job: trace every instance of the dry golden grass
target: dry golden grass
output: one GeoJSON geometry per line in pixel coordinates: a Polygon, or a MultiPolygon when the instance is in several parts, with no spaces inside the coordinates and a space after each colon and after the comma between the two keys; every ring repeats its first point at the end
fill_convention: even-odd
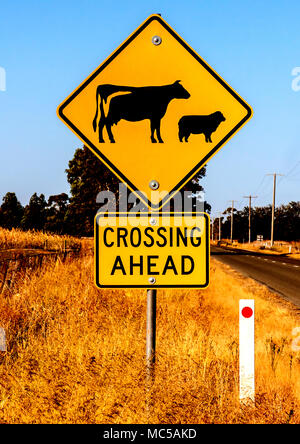
{"type": "Polygon", "coordinates": [[[35,231],[34,230],[24,231],[20,229],[13,229],[9,230],[0,227],[0,249],[14,249],[37,248],[41,249],[45,248],[53,250],[59,250],[64,248],[66,240],[67,248],[79,248],[82,242],[78,239],[70,236],[63,236],[35,231]]]}
{"type": "Polygon", "coordinates": [[[0,298],[0,325],[7,330],[9,351],[2,354],[0,366],[0,422],[5,423],[269,423],[300,423],[300,355],[291,351],[292,329],[299,324],[299,320],[288,305],[280,304],[267,290],[250,280],[241,278],[216,261],[212,261],[211,284],[208,290],[159,290],[157,312],[157,362],[151,409],[145,407],[145,330],[146,290],[99,290],[94,287],[92,258],[87,256],[69,262],[52,264],[41,272],[33,274],[20,284],[18,292],[5,299],[0,298]],[[240,407],[238,400],[238,299],[253,297],[256,303],[256,408],[240,407]]]}
{"type": "Polygon", "coordinates": [[[300,259],[300,242],[292,241],[294,242],[275,242],[272,248],[269,246],[270,242],[251,242],[251,244],[247,243],[240,243],[236,241],[230,242],[230,240],[224,239],[220,241],[222,242],[216,241],[211,241],[211,244],[216,245],[232,247],[252,251],[261,252],[269,254],[277,255],[284,254],[290,257],[300,259]],[[290,251],[290,246],[291,248],[291,254],[290,251]]]}

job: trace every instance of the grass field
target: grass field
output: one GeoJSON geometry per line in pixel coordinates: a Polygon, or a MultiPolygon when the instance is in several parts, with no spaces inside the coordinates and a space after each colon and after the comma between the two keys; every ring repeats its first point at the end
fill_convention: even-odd
{"type": "Polygon", "coordinates": [[[249,243],[240,243],[236,241],[231,242],[227,239],[222,239],[221,242],[215,240],[210,243],[216,245],[232,247],[242,249],[270,254],[281,255],[283,254],[289,257],[300,259],[300,242],[295,241],[291,242],[276,241],[273,247],[270,246],[270,241],[264,242],[257,242],[257,241],[249,243]]]}
{"type": "Polygon", "coordinates": [[[249,423],[300,423],[300,354],[292,351],[293,329],[299,325],[299,319],[290,306],[276,302],[276,298],[264,288],[250,280],[242,279],[220,264],[212,260],[210,288],[202,291],[190,290],[158,290],[157,323],[157,360],[151,410],[146,408],[145,375],[145,332],[146,290],[100,290],[95,288],[93,280],[93,261],[91,255],[63,263],[59,261],[25,278],[15,293],[8,297],[0,299],[0,325],[7,331],[8,351],[2,353],[0,362],[0,423],[249,423]],[[241,407],[238,400],[238,299],[254,297],[256,304],[256,407],[241,407]]]}
{"type": "Polygon", "coordinates": [[[77,238],[69,236],[63,236],[36,231],[32,230],[24,231],[20,229],[13,229],[9,230],[0,227],[0,250],[5,249],[16,249],[37,248],[42,249],[46,248],[48,249],[59,250],[65,248],[65,247],[74,249],[75,248],[80,248],[82,241],[77,238]]]}

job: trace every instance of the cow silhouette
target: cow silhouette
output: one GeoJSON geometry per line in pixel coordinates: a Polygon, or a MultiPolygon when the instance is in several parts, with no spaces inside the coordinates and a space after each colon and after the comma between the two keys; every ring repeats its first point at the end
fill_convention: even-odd
{"type": "Polygon", "coordinates": [[[151,143],[156,143],[155,132],[159,143],[163,143],[160,132],[161,119],[163,118],[167,110],[169,103],[174,99],[187,99],[191,96],[178,80],[173,83],[168,85],[139,87],[121,86],[106,84],[98,85],[96,92],[96,113],[93,122],[93,129],[96,132],[98,126],[99,136],[99,143],[104,143],[103,132],[105,126],[111,143],[116,143],[111,129],[112,125],[116,124],[123,119],[131,122],[135,122],[147,119],[150,119],[151,139],[151,143]],[[123,93],[111,97],[106,117],[103,103],[107,103],[108,97],[116,93],[123,93]]]}
{"type": "Polygon", "coordinates": [[[179,129],[179,139],[181,143],[184,139],[187,143],[190,134],[204,134],[206,143],[212,143],[211,137],[212,133],[216,131],[221,122],[226,120],[222,113],[218,111],[208,115],[192,115],[184,116],[180,119],[178,123],[179,129]]]}

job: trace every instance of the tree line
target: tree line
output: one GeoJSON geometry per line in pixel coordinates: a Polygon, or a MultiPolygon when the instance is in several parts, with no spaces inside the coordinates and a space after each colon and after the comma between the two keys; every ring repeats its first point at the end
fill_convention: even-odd
{"type": "MultiPolygon", "coordinates": [[[[281,205],[275,209],[274,230],[274,239],[285,241],[296,241],[300,240],[300,201],[296,202],[292,201],[286,205],[281,205]]],[[[263,240],[269,240],[271,231],[272,205],[261,207],[256,207],[251,209],[251,241],[257,240],[257,236],[263,236],[263,240]]],[[[249,224],[249,207],[245,206],[242,210],[233,209],[233,239],[242,242],[248,242],[249,224]]],[[[227,208],[221,218],[221,237],[224,239],[230,239],[231,233],[231,208],[227,208]]],[[[219,238],[219,218],[215,218],[213,225],[214,240],[219,238]]]]}
{"type": "MultiPolygon", "coordinates": [[[[115,194],[117,202],[119,198],[119,179],[84,145],[83,147],[77,149],[66,170],[68,182],[70,186],[70,195],[63,193],[52,195],[46,200],[45,195],[36,193],[32,195],[27,205],[23,206],[14,192],[7,192],[3,198],[0,208],[0,226],[9,229],[15,228],[41,230],[58,234],[68,234],[76,236],[92,236],[94,231],[94,218],[99,207],[95,199],[100,191],[111,191],[115,194]]],[[[197,199],[197,194],[203,190],[200,182],[207,172],[205,167],[183,188],[192,193],[193,199],[197,199]]],[[[205,210],[210,213],[210,205],[205,201],[205,210]]]]}

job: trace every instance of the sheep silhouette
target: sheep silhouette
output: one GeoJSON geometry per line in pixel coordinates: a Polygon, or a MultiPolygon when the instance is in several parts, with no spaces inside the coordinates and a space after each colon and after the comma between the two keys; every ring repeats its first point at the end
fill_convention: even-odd
{"type": "Polygon", "coordinates": [[[212,143],[211,137],[212,133],[216,131],[221,122],[226,120],[222,113],[218,111],[208,115],[190,115],[184,116],[180,119],[178,123],[179,131],[179,139],[181,143],[184,139],[187,143],[191,134],[204,134],[206,143],[212,143]]]}

